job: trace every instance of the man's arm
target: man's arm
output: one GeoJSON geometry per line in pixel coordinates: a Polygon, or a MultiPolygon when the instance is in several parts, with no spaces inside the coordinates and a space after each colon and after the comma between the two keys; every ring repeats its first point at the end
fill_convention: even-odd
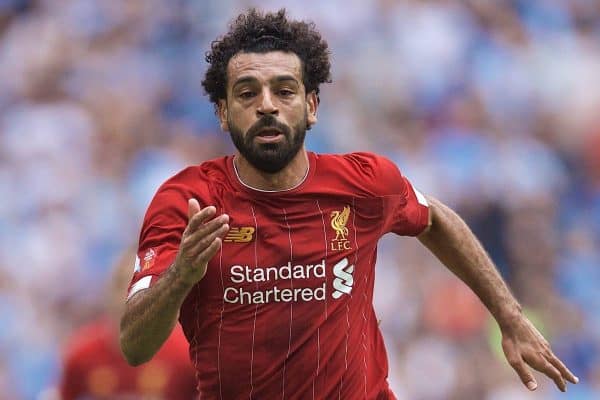
{"type": "Polygon", "coordinates": [[[121,349],[128,362],[132,365],[138,365],[151,359],[169,336],[177,321],[179,310],[191,288],[204,277],[208,263],[221,246],[221,238],[229,230],[227,214],[211,219],[217,211],[212,205],[201,210],[197,200],[190,199],[188,206],[189,222],[182,236],[180,247],[174,263],[154,285],[133,295],[128,301],[123,315],[121,319],[120,336],[121,349]]]}
{"type": "Polygon", "coordinates": [[[149,288],[136,293],[126,304],[126,308],[121,320],[120,339],[121,350],[129,364],[136,366],[150,360],[159,349],[169,336],[177,321],[180,307],[192,287],[180,279],[173,265],[171,266],[156,284],[149,288]]]}
{"type": "Polygon", "coordinates": [[[549,344],[539,332],[521,312],[521,307],[515,299],[482,246],[463,220],[452,210],[434,198],[427,197],[430,208],[430,227],[417,237],[443,264],[470,287],[496,319],[502,332],[502,345],[506,358],[526,386],[531,390],[535,390],[537,384],[527,364],[550,377],[561,391],[566,391],[565,379],[577,384],[578,380],[551,351],[549,344]]]}

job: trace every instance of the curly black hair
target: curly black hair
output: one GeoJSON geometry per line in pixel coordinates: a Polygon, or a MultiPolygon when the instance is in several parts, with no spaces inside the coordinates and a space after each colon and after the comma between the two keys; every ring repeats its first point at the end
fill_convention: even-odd
{"type": "Polygon", "coordinates": [[[303,82],[307,94],[314,90],[318,96],[320,83],[331,82],[330,73],[330,54],[327,43],[321,36],[312,22],[288,20],[285,9],[281,9],[276,13],[262,13],[251,7],[245,14],[240,14],[231,24],[227,34],[211,43],[211,50],[207,52],[205,58],[209,66],[202,84],[211,101],[217,106],[220,99],[226,99],[227,75],[227,67],[230,59],[240,52],[255,52],[262,53],[272,51],[282,51],[295,53],[301,61],[303,70],[303,82]]]}

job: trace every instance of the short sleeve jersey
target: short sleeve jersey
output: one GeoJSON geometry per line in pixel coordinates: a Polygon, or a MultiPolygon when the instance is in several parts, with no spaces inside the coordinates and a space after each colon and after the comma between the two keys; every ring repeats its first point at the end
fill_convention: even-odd
{"type": "Polygon", "coordinates": [[[428,226],[428,203],[389,159],[369,153],[355,153],[344,155],[320,155],[308,152],[309,170],[303,182],[293,189],[274,192],[260,191],[241,184],[235,169],[233,156],[213,160],[184,170],[162,185],[149,206],[142,228],[138,253],[139,261],[130,286],[130,294],[154,284],[173,262],[187,221],[187,199],[196,198],[202,206],[215,205],[218,214],[227,213],[230,217],[230,230],[224,238],[222,247],[209,263],[205,277],[192,289],[181,308],[180,321],[190,344],[190,354],[197,370],[198,386],[202,398],[301,399],[394,399],[387,383],[388,365],[383,341],[372,304],[377,244],[381,236],[391,231],[399,235],[418,235],[428,226]]]}

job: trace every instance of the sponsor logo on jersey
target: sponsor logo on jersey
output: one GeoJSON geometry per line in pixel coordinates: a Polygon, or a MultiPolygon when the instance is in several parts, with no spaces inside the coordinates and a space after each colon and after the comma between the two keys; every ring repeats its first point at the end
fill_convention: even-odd
{"type": "Polygon", "coordinates": [[[224,242],[245,243],[252,241],[255,230],[255,227],[232,227],[224,238],[224,242]]]}
{"type": "Polygon", "coordinates": [[[335,299],[338,299],[345,294],[349,295],[353,287],[354,279],[353,280],[354,265],[349,265],[348,259],[344,258],[334,265],[333,269],[333,273],[336,277],[333,281],[333,288],[335,289],[331,296],[335,299]]]}
{"type": "MultiPolygon", "coordinates": [[[[330,288],[327,284],[326,261],[323,259],[318,262],[307,264],[294,264],[290,262],[284,265],[269,267],[253,267],[246,265],[234,265],[229,267],[229,279],[231,285],[224,288],[223,295],[223,300],[228,303],[239,304],[260,304],[284,302],[299,302],[326,301],[330,288]],[[271,281],[273,286],[268,285],[271,281]],[[288,284],[293,281],[293,285],[288,284]]],[[[335,278],[332,283],[333,289],[331,295],[334,299],[338,299],[345,295],[350,295],[354,282],[354,265],[349,265],[348,258],[344,258],[334,265],[332,271],[335,278]]]]}
{"type": "Polygon", "coordinates": [[[151,249],[147,250],[144,256],[143,261],[142,271],[144,271],[151,268],[154,264],[155,260],[157,254],[154,248],[149,248],[151,249]]]}
{"type": "Polygon", "coordinates": [[[346,206],[340,211],[336,210],[331,212],[331,226],[335,233],[335,237],[331,239],[330,244],[330,248],[332,251],[349,250],[352,248],[349,240],[347,240],[348,234],[349,232],[346,226],[350,215],[350,206],[346,206]]]}

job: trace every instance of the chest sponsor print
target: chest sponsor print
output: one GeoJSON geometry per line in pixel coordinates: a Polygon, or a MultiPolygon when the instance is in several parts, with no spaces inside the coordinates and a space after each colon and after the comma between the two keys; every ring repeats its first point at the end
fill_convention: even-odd
{"type": "Polygon", "coordinates": [[[317,263],[303,265],[299,264],[295,265],[290,262],[284,265],[276,267],[263,267],[251,268],[249,266],[235,265],[228,267],[230,285],[224,288],[223,299],[226,303],[239,304],[261,304],[283,302],[299,302],[326,301],[329,291],[332,299],[339,299],[345,295],[349,296],[354,284],[354,265],[349,263],[348,258],[344,258],[332,267],[334,278],[330,288],[327,282],[326,275],[326,263],[324,259],[317,263]],[[293,287],[283,287],[278,284],[287,280],[293,280],[293,287]],[[251,285],[253,283],[267,283],[258,288],[251,285]]]}

